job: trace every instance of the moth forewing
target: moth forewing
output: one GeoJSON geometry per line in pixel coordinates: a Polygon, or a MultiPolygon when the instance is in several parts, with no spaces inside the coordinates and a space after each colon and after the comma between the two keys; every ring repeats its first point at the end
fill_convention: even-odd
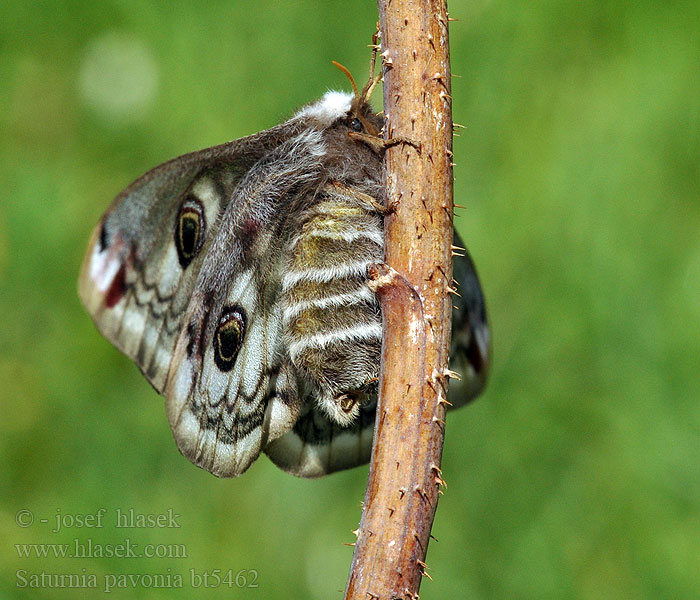
{"type": "Polygon", "coordinates": [[[79,288],[80,296],[101,332],[124,353],[134,360],[157,390],[163,389],[182,315],[187,306],[201,262],[202,246],[198,247],[199,256],[193,256],[185,269],[179,264],[175,242],[177,221],[185,201],[199,204],[202,223],[208,222],[210,231],[215,231],[224,193],[212,194],[205,165],[197,165],[195,153],[164,164],[148,172],[119,194],[94,231],[81,273],[79,288]]]}

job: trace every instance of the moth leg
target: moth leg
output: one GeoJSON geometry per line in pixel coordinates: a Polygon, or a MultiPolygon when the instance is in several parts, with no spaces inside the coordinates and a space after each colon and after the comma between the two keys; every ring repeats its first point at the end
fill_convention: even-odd
{"type": "Polygon", "coordinates": [[[338,404],[342,412],[348,415],[353,414],[357,405],[362,402],[364,396],[358,389],[350,392],[342,393],[334,398],[334,402],[338,404]]]}
{"type": "Polygon", "coordinates": [[[408,145],[412,147],[420,154],[422,150],[421,144],[404,136],[399,136],[387,139],[381,137],[365,133],[350,131],[352,132],[348,132],[348,136],[356,140],[368,144],[377,154],[384,152],[387,148],[402,144],[408,145]]]}
{"type": "Polygon", "coordinates": [[[339,182],[335,181],[329,184],[331,193],[335,192],[355,199],[362,205],[364,205],[373,211],[383,216],[386,216],[395,212],[398,205],[398,202],[392,202],[389,206],[385,206],[377,201],[373,197],[358,190],[354,189],[339,182]]]}
{"type": "Polygon", "coordinates": [[[402,136],[398,136],[384,140],[382,137],[383,145],[384,149],[391,147],[402,144],[408,145],[412,147],[420,154],[422,151],[422,147],[420,143],[407,137],[402,136]]]}

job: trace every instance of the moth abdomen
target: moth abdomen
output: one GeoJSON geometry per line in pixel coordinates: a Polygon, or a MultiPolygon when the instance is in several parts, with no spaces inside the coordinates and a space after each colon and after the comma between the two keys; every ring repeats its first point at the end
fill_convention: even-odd
{"type": "Polygon", "coordinates": [[[282,313],[286,348],[290,358],[301,378],[310,387],[320,406],[329,417],[340,424],[348,424],[355,418],[368,386],[378,375],[382,329],[380,312],[377,300],[366,284],[367,267],[383,259],[382,218],[368,211],[352,198],[344,198],[335,193],[322,195],[320,201],[302,215],[298,234],[291,240],[287,269],[283,277],[282,313]]]}

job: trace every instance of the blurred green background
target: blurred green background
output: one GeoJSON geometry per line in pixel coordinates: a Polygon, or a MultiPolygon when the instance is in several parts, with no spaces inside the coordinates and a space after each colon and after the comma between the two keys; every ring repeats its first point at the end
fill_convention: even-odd
{"type": "MultiPolygon", "coordinates": [[[[475,257],[487,295],[494,340],[493,372],[487,392],[475,405],[449,415],[443,467],[449,487],[441,500],[428,557],[432,581],[423,582],[421,598],[677,599],[700,598],[700,3],[552,0],[541,2],[451,1],[452,35],[454,119],[466,126],[455,141],[458,225],[475,257]]],[[[329,61],[342,61],[363,79],[377,14],[374,3],[235,1],[177,3],[134,0],[95,2],[25,2],[5,1],[0,20],[0,396],[0,598],[96,598],[85,590],[18,588],[33,572],[95,574],[101,590],[108,574],[182,574],[183,589],[152,589],[143,580],[111,594],[120,598],[193,597],[189,570],[242,574],[258,588],[195,589],[196,597],[341,599],[358,521],[367,471],[364,467],[316,481],[298,480],[278,470],[264,456],[239,480],[219,480],[188,463],[175,449],[161,400],[132,364],[100,337],[75,296],[78,270],[90,231],[113,197],[137,175],[170,157],[269,128],[330,88],[348,88],[347,80],[329,61]],[[15,544],[74,543],[183,544],[186,558],[20,558],[15,544]],[[175,511],[180,528],[116,529],[115,509],[154,514],[175,511]],[[70,517],[94,512],[107,509],[102,528],[53,530],[57,511],[70,517]],[[33,526],[17,526],[19,510],[32,511],[33,526]]]]}

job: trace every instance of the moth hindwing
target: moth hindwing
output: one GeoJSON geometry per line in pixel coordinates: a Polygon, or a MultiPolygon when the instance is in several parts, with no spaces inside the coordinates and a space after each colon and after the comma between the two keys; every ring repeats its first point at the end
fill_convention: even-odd
{"type": "MultiPolygon", "coordinates": [[[[94,230],[80,276],[79,295],[100,331],[139,367],[156,390],[166,396],[167,413],[179,450],[194,463],[219,476],[239,476],[264,450],[278,466],[298,476],[313,477],[367,462],[371,446],[382,330],[379,303],[366,284],[368,266],[383,260],[383,225],[382,221],[383,167],[381,152],[367,140],[380,132],[383,122],[369,107],[366,87],[361,94],[330,92],[279,126],[242,139],[170,160],[145,174],[119,194],[94,230]]],[[[466,376],[454,402],[464,402],[481,392],[487,371],[490,343],[481,289],[470,259],[454,271],[464,284],[454,320],[454,361],[466,376]]]]}

